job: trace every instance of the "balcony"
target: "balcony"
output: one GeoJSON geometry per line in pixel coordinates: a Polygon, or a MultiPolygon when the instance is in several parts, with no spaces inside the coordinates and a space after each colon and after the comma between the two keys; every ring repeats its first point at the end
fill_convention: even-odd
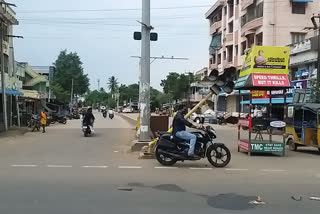
{"type": "Polygon", "coordinates": [[[235,56],[233,60],[233,63],[235,67],[239,67],[240,65],[238,63],[238,56],[235,56]]]}
{"type": "Polygon", "coordinates": [[[259,17],[261,18],[257,18],[243,25],[241,31],[241,36],[245,36],[246,32],[254,30],[263,25],[263,17],[259,17]]]}
{"type": "Polygon", "coordinates": [[[211,69],[209,70],[215,70],[213,69],[217,70],[218,68],[218,64],[216,63],[212,64],[211,64],[209,68],[211,69]]]}
{"type": "Polygon", "coordinates": [[[244,10],[248,7],[254,3],[254,0],[243,0],[242,3],[241,11],[242,10],[244,10]]]}
{"type": "Polygon", "coordinates": [[[219,28],[221,28],[222,23],[221,19],[220,21],[218,21],[214,23],[210,26],[210,33],[211,35],[217,32],[219,28]]]}
{"type": "Polygon", "coordinates": [[[233,33],[227,33],[225,37],[225,42],[224,40],[225,44],[226,45],[230,45],[230,42],[232,45],[233,41],[233,33]]]}

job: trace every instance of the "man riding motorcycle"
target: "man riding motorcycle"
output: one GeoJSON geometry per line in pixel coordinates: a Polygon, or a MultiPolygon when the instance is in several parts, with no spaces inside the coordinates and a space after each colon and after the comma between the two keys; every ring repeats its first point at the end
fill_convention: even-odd
{"type": "Polygon", "coordinates": [[[91,130],[91,132],[94,132],[93,128],[93,124],[95,119],[94,115],[92,113],[92,109],[90,106],[85,114],[84,113],[83,124],[85,126],[89,126],[91,130]]]}
{"type": "Polygon", "coordinates": [[[193,134],[186,131],[186,126],[190,127],[191,128],[199,128],[185,119],[184,116],[187,112],[187,108],[184,106],[179,106],[178,111],[175,116],[173,122],[173,135],[178,138],[185,140],[187,140],[189,143],[190,144],[188,152],[188,156],[192,158],[199,158],[194,155],[194,151],[197,138],[196,135],[193,134]]]}

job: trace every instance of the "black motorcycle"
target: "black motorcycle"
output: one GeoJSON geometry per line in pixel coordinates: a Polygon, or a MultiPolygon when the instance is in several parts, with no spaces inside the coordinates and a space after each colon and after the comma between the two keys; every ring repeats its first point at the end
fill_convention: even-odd
{"type": "Polygon", "coordinates": [[[189,148],[189,144],[184,140],[179,139],[170,133],[159,133],[160,137],[156,145],[155,150],[155,154],[156,158],[160,164],[167,166],[173,165],[178,161],[193,160],[191,161],[199,160],[203,158],[207,158],[210,163],[215,167],[223,167],[227,166],[231,159],[231,154],[229,149],[222,143],[216,143],[212,142],[216,137],[216,132],[211,126],[207,126],[207,127],[199,129],[199,131],[191,132],[197,136],[197,141],[195,147],[195,154],[199,158],[194,158],[188,157],[187,153],[189,148]]]}
{"type": "Polygon", "coordinates": [[[102,113],[104,118],[108,117],[107,116],[107,112],[106,111],[102,111],[104,112],[102,113]]]}
{"type": "Polygon", "coordinates": [[[109,118],[112,119],[114,118],[114,114],[110,114],[109,112],[109,118]]]}
{"type": "Polygon", "coordinates": [[[51,124],[55,124],[56,122],[60,123],[65,124],[67,123],[67,119],[66,116],[60,115],[53,115],[52,118],[51,124]]]}

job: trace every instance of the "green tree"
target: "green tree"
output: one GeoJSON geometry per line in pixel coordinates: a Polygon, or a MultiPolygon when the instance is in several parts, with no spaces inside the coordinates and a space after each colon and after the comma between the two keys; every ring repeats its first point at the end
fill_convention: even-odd
{"type": "Polygon", "coordinates": [[[112,95],[113,96],[114,96],[116,92],[117,92],[119,87],[118,84],[119,86],[118,80],[114,77],[116,76],[111,76],[108,80],[107,86],[108,84],[108,89],[109,89],[112,95]]]}
{"type": "Polygon", "coordinates": [[[172,72],[167,75],[166,79],[162,80],[160,85],[163,87],[163,92],[171,96],[171,100],[170,101],[184,98],[187,98],[190,87],[190,85],[194,80],[195,82],[195,78],[193,74],[180,74],[173,72],[172,72]]]}
{"type": "Polygon", "coordinates": [[[73,89],[74,95],[82,95],[86,93],[89,89],[89,79],[86,73],[85,75],[82,67],[83,63],[81,62],[80,58],[76,52],[67,53],[67,49],[60,52],[60,53],[57,59],[54,64],[56,68],[56,72],[52,84],[52,89],[57,98],[61,102],[66,103],[70,100],[72,84],[72,78],[74,83],[73,89]]]}

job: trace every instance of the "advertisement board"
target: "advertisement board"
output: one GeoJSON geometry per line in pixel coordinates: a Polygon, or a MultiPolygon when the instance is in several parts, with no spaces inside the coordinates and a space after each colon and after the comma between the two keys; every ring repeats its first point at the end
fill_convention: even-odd
{"type": "Polygon", "coordinates": [[[281,74],[283,75],[269,74],[259,74],[254,73],[252,76],[253,86],[260,87],[286,87],[290,86],[290,83],[288,78],[287,75],[281,74]]]}
{"type": "Polygon", "coordinates": [[[246,55],[242,69],[240,73],[240,77],[253,73],[276,74],[284,74],[286,75],[290,73],[288,68],[289,64],[289,47],[282,47],[262,46],[253,46],[246,55]]]}

